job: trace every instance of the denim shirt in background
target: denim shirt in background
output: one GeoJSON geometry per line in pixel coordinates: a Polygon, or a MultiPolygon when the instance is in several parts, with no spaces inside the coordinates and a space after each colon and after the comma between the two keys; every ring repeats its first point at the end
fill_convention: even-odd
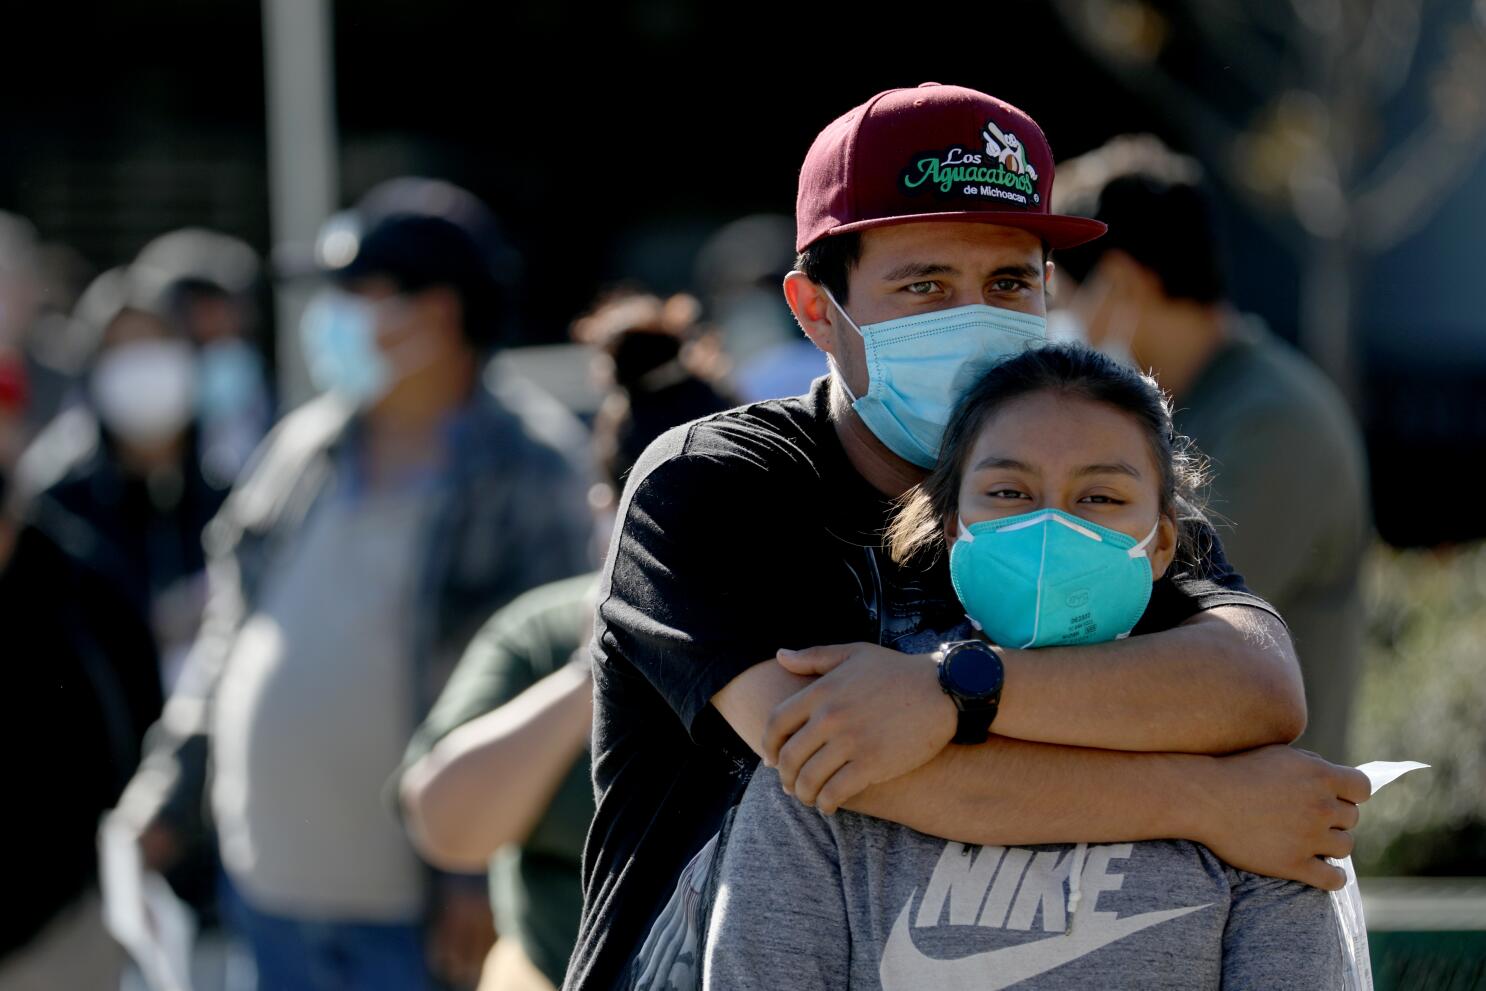
{"type": "MultiPolygon", "coordinates": [[[[574,417],[555,400],[525,380],[490,369],[463,409],[443,426],[445,454],[440,471],[406,480],[428,488],[431,501],[418,556],[411,635],[420,719],[470,639],[490,614],[525,590],[592,569],[593,521],[587,502],[591,473],[586,434],[574,417]]],[[[204,829],[210,701],[239,626],[253,611],[280,549],[294,540],[311,509],[324,498],[354,498],[358,489],[356,436],[363,425],[353,409],[329,395],[318,397],[286,415],[263,442],[205,535],[210,590],[205,619],[181,680],[148,742],[145,761],[119,805],[128,820],[141,824],[159,815],[186,836],[204,829]]]]}

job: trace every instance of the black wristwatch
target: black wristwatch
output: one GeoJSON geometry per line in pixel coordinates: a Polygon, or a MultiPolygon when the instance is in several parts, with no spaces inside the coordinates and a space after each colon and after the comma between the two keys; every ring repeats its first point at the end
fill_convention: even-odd
{"type": "Polygon", "coordinates": [[[940,686],[954,702],[958,710],[958,726],[952,742],[966,744],[984,743],[988,738],[991,725],[997,713],[1004,681],[1004,665],[999,650],[979,639],[942,644],[938,672],[940,686]]]}

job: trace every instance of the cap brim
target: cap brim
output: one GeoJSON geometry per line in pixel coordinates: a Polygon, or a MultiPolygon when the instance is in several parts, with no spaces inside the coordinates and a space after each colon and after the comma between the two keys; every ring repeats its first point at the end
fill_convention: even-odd
{"type": "Polygon", "coordinates": [[[875,228],[922,222],[966,222],[992,224],[1026,230],[1040,237],[1053,249],[1071,248],[1096,239],[1107,231],[1107,224],[1083,217],[1047,214],[1031,214],[1020,211],[985,211],[981,210],[907,214],[893,217],[868,219],[838,226],[827,231],[823,236],[831,236],[875,228]]]}

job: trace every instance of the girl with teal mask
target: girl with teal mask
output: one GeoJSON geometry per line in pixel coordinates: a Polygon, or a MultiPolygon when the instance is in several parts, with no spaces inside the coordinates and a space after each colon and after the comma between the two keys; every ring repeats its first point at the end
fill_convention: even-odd
{"type": "MultiPolygon", "coordinates": [[[[1089,841],[998,846],[960,844],[842,808],[829,816],[796,800],[773,767],[757,770],[733,820],[716,874],[717,901],[706,931],[704,990],[743,987],[957,991],[1115,989],[1213,991],[1225,987],[1351,991],[1366,987],[1344,970],[1342,927],[1325,891],[1237,869],[1200,844],[1185,840],[1089,841]]],[[[969,623],[922,633],[948,642],[967,638],[972,624],[991,642],[1014,648],[1091,643],[1126,635],[1142,621],[1155,581],[1199,558],[1198,462],[1172,428],[1169,405],[1154,380],[1082,346],[1044,346],[1005,359],[979,375],[952,412],[934,471],[906,495],[887,536],[895,559],[948,567],[969,623]]],[[[1150,629],[1170,628],[1171,611],[1153,607],[1150,629]]]]}
{"type": "Polygon", "coordinates": [[[1202,520],[1195,496],[1201,476],[1196,460],[1173,430],[1168,404],[1153,380],[1081,346],[1049,346],[1009,358],[987,371],[962,398],[945,432],[941,455],[930,477],[908,494],[890,532],[890,546],[897,560],[935,554],[946,545],[954,587],[971,623],[995,644],[1023,648],[1102,642],[1128,635],[1143,615],[1154,582],[1175,564],[1196,558],[1189,525],[1202,520]]]}

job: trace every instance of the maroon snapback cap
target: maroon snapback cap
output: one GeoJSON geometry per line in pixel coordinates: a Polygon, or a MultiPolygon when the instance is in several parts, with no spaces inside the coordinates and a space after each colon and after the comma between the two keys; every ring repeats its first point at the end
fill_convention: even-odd
{"type": "Polygon", "coordinates": [[[1049,146],[1039,126],[1025,112],[986,94],[958,86],[925,83],[918,87],[885,91],[832,122],[815,139],[802,165],[797,200],[797,251],[826,236],[903,223],[926,221],[983,222],[1029,230],[1055,248],[1069,248],[1101,236],[1107,226],[1095,220],[1049,213],[1055,164],[1049,146]]]}

